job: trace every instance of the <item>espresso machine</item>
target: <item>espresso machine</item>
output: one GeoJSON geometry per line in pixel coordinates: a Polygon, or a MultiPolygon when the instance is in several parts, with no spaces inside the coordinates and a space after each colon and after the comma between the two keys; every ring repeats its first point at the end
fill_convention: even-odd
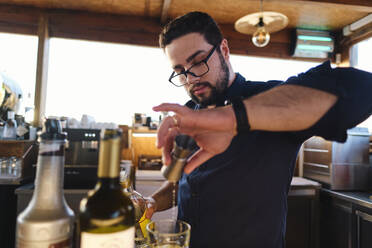
{"type": "Polygon", "coordinates": [[[65,188],[74,189],[88,189],[93,188],[97,180],[97,171],[99,151],[100,129],[77,129],[67,128],[63,130],[67,132],[68,142],[65,153],[65,167],[64,184],[65,188]]]}

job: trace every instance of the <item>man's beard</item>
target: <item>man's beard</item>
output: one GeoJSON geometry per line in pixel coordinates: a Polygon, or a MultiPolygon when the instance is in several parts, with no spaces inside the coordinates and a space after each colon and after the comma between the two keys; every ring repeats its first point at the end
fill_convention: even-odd
{"type": "Polygon", "coordinates": [[[227,65],[221,53],[218,51],[219,58],[220,60],[221,70],[215,86],[214,86],[209,82],[202,82],[192,85],[188,92],[189,95],[193,101],[204,106],[216,105],[219,99],[223,97],[224,93],[227,88],[229,79],[229,70],[227,65]],[[199,86],[203,86],[208,87],[211,89],[209,97],[206,97],[202,95],[199,98],[192,93],[194,88],[199,86]]]}

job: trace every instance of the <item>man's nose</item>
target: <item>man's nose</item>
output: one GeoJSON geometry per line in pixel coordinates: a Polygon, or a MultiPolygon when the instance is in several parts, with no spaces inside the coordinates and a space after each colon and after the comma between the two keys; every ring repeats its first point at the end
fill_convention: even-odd
{"type": "Polygon", "coordinates": [[[187,84],[196,84],[194,83],[199,82],[200,79],[201,78],[190,73],[188,73],[187,76],[186,81],[187,79],[187,84]]]}

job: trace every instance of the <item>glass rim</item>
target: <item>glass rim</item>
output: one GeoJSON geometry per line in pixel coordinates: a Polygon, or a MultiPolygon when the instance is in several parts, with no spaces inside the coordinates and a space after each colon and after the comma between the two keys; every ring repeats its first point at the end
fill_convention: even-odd
{"type": "Polygon", "coordinates": [[[191,231],[191,226],[190,224],[186,222],[181,220],[165,219],[160,219],[162,220],[157,220],[149,222],[146,226],[146,230],[156,235],[165,235],[169,236],[174,237],[181,235],[186,234],[186,233],[191,231]],[[158,222],[166,222],[170,223],[171,222],[180,223],[184,224],[187,228],[186,230],[181,232],[175,233],[170,233],[168,232],[164,233],[154,230],[150,229],[150,225],[158,222]]]}

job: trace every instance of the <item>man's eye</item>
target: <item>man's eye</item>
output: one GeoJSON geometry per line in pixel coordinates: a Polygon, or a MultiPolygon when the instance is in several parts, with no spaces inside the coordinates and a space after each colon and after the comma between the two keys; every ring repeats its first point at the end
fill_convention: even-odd
{"type": "Polygon", "coordinates": [[[194,64],[193,67],[194,68],[195,68],[199,67],[203,65],[203,64],[200,60],[200,62],[194,64]]]}
{"type": "Polygon", "coordinates": [[[181,74],[185,72],[185,70],[183,69],[174,69],[174,72],[177,74],[181,74]]]}

